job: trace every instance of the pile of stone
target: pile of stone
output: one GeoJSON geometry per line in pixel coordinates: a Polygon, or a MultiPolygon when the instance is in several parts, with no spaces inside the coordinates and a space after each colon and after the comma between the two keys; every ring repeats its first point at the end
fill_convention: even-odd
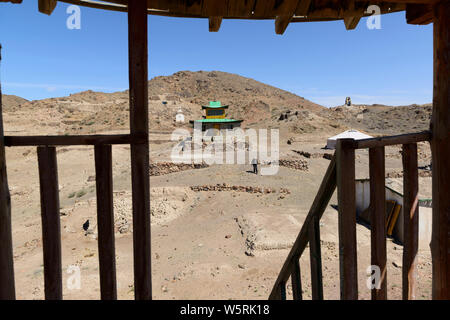
{"type": "Polygon", "coordinates": [[[279,161],[279,165],[282,166],[293,169],[297,170],[306,171],[309,169],[307,161],[298,159],[299,160],[284,160],[280,159],[279,161]]]}
{"type": "MultiPolygon", "coordinates": [[[[196,192],[205,191],[232,191],[241,192],[267,194],[275,193],[278,191],[273,188],[269,188],[249,186],[243,186],[229,185],[224,183],[222,184],[210,185],[192,186],[190,187],[192,191],[196,192]]],[[[290,194],[289,190],[285,188],[280,188],[279,193],[290,194]]]]}
{"type": "Polygon", "coordinates": [[[298,150],[291,150],[294,152],[306,158],[322,158],[326,159],[331,160],[331,159],[333,155],[330,153],[311,153],[306,151],[298,150]]]}
{"type": "Polygon", "coordinates": [[[191,163],[188,164],[182,163],[162,162],[159,162],[155,163],[150,163],[150,176],[157,176],[183,171],[195,169],[199,169],[208,167],[210,166],[205,163],[201,163],[197,164],[191,163]]]}

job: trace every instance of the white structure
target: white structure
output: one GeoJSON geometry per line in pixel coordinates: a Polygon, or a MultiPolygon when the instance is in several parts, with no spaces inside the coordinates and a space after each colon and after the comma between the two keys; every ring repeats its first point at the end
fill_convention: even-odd
{"type": "Polygon", "coordinates": [[[175,123],[184,123],[185,121],[185,119],[184,114],[183,114],[181,109],[179,109],[176,115],[175,121],[177,122],[175,123]]]}
{"type": "Polygon", "coordinates": [[[335,149],[336,145],[338,139],[350,139],[359,140],[363,139],[374,138],[373,137],[356,130],[347,130],[335,136],[331,137],[327,139],[327,149],[335,149]]]}
{"type": "MultiPolygon", "coordinates": [[[[432,230],[432,199],[418,198],[419,216],[419,250],[429,250],[430,246],[432,230]]],[[[366,221],[368,217],[363,217],[363,213],[370,205],[370,179],[356,179],[356,215],[366,221]]],[[[393,230],[393,237],[402,244],[404,239],[403,222],[404,217],[403,208],[403,194],[392,188],[386,185],[385,187],[386,193],[386,200],[393,200],[402,207],[395,226],[393,230]]],[[[370,220],[365,222],[370,224],[370,220]]]]}

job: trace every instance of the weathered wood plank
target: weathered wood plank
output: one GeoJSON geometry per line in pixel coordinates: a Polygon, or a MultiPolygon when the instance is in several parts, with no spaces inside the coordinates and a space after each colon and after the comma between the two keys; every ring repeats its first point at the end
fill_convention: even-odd
{"type": "Polygon", "coordinates": [[[341,139],[337,141],[336,157],[337,155],[337,177],[338,199],[338,208],[339,216],[338,220],[339,234],[340,270],[340,281],[341,299],[346,300],[356,300],[358,296],[357,269],[356,234],[356,215],[355,192],[355,152],[353,139],[341,139]]]}
{"type": "Polygon", "coordinates": [[[148,300],[152,299],[151,276],[151,241],[150,218],[150,196],[149,192],[150,184],[149,178],[148,111],[148,42],[146,1],[136,0],[129,0],[128,13],[129,45],[129,71],[130,93],[130,128],[131,134],[140,134],[146,137],[145,142],[131,144],[131,165],[132,187],[133,233],[134,271],[135,298],[139,300],[148,300]]]}
{"type": "Polygon", "coordinates": [[[269,299],[275,299],[278,294],[278,287],[281,282],[286,282],[291,273],[292,267],[292,263],[296,257],[300,257],[305,249],[309,239],[309,225],[314,217],[320,220],[336,188],[336,158],[334,155],[325,174],[319,189],[299,234],[293,245],[277,278],[271,293],[269,299]]]}
{"type": "Polygon", "coordinates": [[[403,216],[404,219],[403,224],[404,241],[403,260],[402,295],[404,300],[414,300],[416,293],[417,267],[418,240],[419,234],[418,230],[419,224],[418,197],[418,165],[417,144],[405,144],[403,147],[402,159],[403,163],[403,216]]]}
{"type": "Polygon", "coordinates": [[[61,249],[60,218],[59,191],[56,154],[56,147],[38,147],[37,149],[39,172],[41,209],[43,244],[44,276],[45,292],[46,300],[62,300],[62,272],[61,249]]]}
{"type": "Polygon", "coordinates": [[[431,145],[432,153],[432,177],[433,217],[432,244],[431,248],[433,264],[433,298],[450,300],[450,198],[449,194],[450,186],[450,74],[450,1],[442,1],[434,7],[434,81],[433,104],[432,127],[433,137],[431,145]]]}
{"type": "Polygon", "coordinates": [[[296,300],[302,300],[302,294],[301,275],[301,271],[300,267],[299,258],[298,257],[294,257],[292,264],[291,280],[293,295],[293,299],[296,300]]]}
{"type": "Polygon", "coordinates": [[[311,280],[312,294],[312,300],[323,300],[323,288],[322,265],[321,253],[320,234],[320,228],[319,221],[316,216],[310,223],[309,237],[310,249],[311,280]]]}
{"type": "Polygon", "coordinates": [[[432,22],[433,22],[433,10],[432,5],[426,4],[407,4],[406,7],[406,19],[408,24],[414,24],[421,25],[428,24],[432,22]]]}
{"type": "MultiPolygon", "coordinates": [[[[0,300],[15,300],[15,294],[14,272],[13,259],[12,234],[11,225],[11,203],[7,177],[7,172],[5,152],[3,122],[2,96],[1,83],[0,86],[0,300]]],[[[0,62],[1,60],[1,44],[0,46],[0,62]]]]}
{"type": "Polygon", "coordinates": [[[355,141],[355,149],[362,149],[380,147],[392,145],[405,144],[412,143],[416,143],[424,141],[431,141],[431,132],[429,131],[422,132],[406,134],[391,136],[386,136],[359,140],[355,141]]]}
{"type": "Polygon", "coordinates": [[[5,136],[5,146],[11,147],[14,146],[58,146],[81,145],[91,145],[114,144],[120,144],[143,143],[146,141],[145,135],[139,134],[129,135],[131,134],[119,134],[115,135],[85,135],[63,136],[5,136]]]}
{"type": "Polygon", "coordinates": [[[386,247],[386,206],[385,173],[385,152],[384,147],[369,148],[369,163],[370,185],[370,209],[371,231],[371,265],[380,267],[380,276],[379,283],[371,291],[372,300],[387,300],[387,273],[386,262],[387,258],[386,247]]]}
{"type": "Polygon", "coordinates": [[[95,146],[95,159],[96,181],[97,205],[98,243],[99,257],[100,288],[102,300],[117,300],[116,269],[115,248],[114,225],[113,185],[112,168],[112,149],[111,145],[102,145],[100,146],[95,146]]]}

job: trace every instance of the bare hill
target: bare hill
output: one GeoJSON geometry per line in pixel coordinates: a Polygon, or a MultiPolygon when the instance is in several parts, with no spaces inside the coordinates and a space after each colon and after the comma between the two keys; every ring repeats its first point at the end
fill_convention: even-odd
{"type": "MultiPolygon", "coordinates": [[[[201,106],[211,100],[219,100],[224,104],[230,105],[226,116],[244,120],[243,127],[266,128],[280,128],[282,135],[292,137],[301,134],[320,132],[331,134],[350,128],[358,129],[376,135],[401,133],[428,130],[431,116],[431,104],[394,107],[379,105],[366,106],[356,105],[349,107],[342,106],[328,109],[294,94],[252,79],[229,73],[217,71],[205,72],[180,71],[170,76],[155,77],[148,82],[150,131],[171,131],[175,126],[175,115],[180,108],[183,112],[186,120],[184,127],[190,127],[188,120],[200,119],[203,114],[201,106]]],[[[30,101],[14,96],[3,95],[5,131],[27,134],[76,134],[123,130],[127,130],[129,126],[128,110],[129,112],[128,91],[109,93],[96,92],[89,90],[64,97],[30,101]]]]}

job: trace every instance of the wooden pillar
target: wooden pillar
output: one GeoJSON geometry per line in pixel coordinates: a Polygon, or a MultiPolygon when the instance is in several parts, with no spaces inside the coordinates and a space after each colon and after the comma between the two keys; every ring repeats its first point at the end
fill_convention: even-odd
{"type": "Polygon", "coordinates": [[[371,235],[371,265],[380,267],[380,281],[378,289],[376,285],[371,291],[372,300],[387,300],[387,275],[386,262],[387,258],[386,247],[386,211],[385,196],[386,192],[385,187],[385,152],[384,147],[369,148],[370,191],[371,235]]]}
{"type": "Polygon", "coordinates": [[[405,144],[403,147],[402,157],[404,174],[403,181],[403,192],[404,196],[403,203],[403,220],[404,240],[402,280],[402,298],[405,300],[414,300],[416,292],[417,265],[419,217],[418,204],[418,167],[417,144],[405,144]]]}
{"type": "Polygon", "coordinates": [[[96,189],[97,197],[97,212],[98,234],[99,265],[101,298],[103,300],[117,300],[116,270],[115,246],[114,225],[113,187],[112,168],[112,149],[111,145],[96,145],[95,150],[96,189]]]}
{"type": "Polygon", "coordinates": [[[134,271],[135,299],[140,300],[148,300],[152,299],[151,280],[151,245],[150,222],[150,195],[149,190],[150,186],[149,175],[148,112],[148,67],[147,22],[147,2],[140,0],[128,0],[128,9],[129,49],[130,129],[132,135],[141,135],[145,137],[143,142],[132,142],[131,147],[132,202],[133,218],[134,271]]]}
{"type": "Polygon", "coordinates": [[[432,135],[431,146],[432,150],[433,224],[431,248],[433,264],[433,299],[450,299],[450,183],[450,27],[450,1],[442,1],[434,6],[434,86],[433,96],[432,135]]]}
{"type": "Polygon", "coordinates": [[[62,275],[61,240],[60,225],[60,214],[59,189],[57,168],[56,147],[41,146],[37,148],[40,188],[41,213],[42,223],[42,234],[44,269],[44,274],[45,296],[46,300],[60,300],[63,298],[62,275]]]}
{"type": "Polygon", "coordinates": [[[339,242],[340,264],[340,288],[342,300],[356,300],[358,296],[357,269],[356,224],[355,183],[355,152],[353,139],[338,139],[336,152],[337,156],[337,177],[338,199],[338,214],[339,242]]]}
{"type": "MultiPolygon", "coordinates": [[[[13,264],[12,234],[11,225],[11,206],[10,195],[7,178],[6,161],[5,153],[4,136],[2,113],[2,99],[1,84],[0,87],[0,300],[11,300],[15,299],[14,271],[13,264]]],[[[1,60],[1,44],[0,46],[0,62],[1,60]]]]}

